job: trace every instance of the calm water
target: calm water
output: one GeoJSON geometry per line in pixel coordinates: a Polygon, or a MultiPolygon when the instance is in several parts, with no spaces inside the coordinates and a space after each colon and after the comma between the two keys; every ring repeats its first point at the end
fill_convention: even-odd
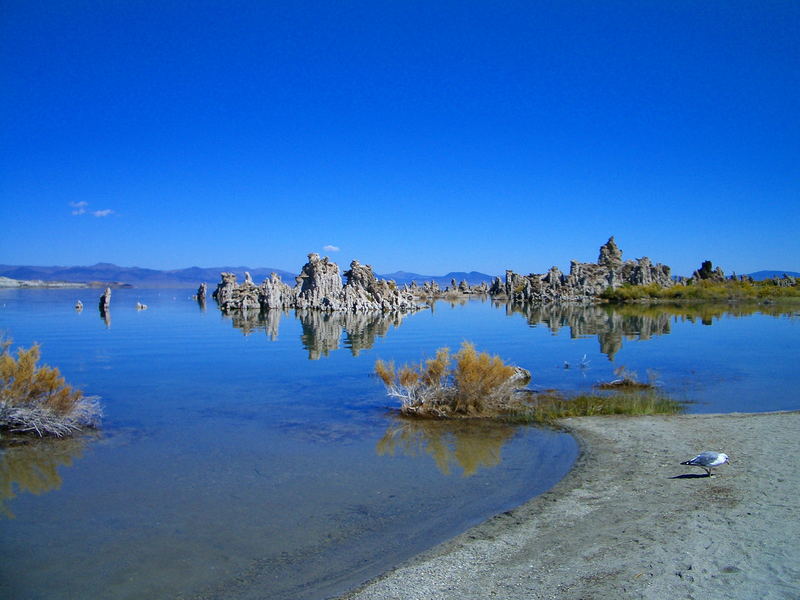
{"type": "Polygon", "coordinates": [[[577,455],[576,442],[563,433],[531,427],[405,421],[395,417],[381,384],[370,374],[376,358],[415,362],[445,345],[456,348],[464,339],[533,371],[535,387],[586,390],[622,364],[642,375],[652,369],[667,392],[688,401],[692,412],[762,411],[800,408],[798,309],[777,307],[678,309],[632,307],[624,310],[567,308],[547,311],[475,301],[453,306],[440,302],[433,309],[395,319],[376,315],[325,315],[315,312],[223,317],[211,301],[205,311],[183,290],[118,290],[113,293],[110,321],[103,321],[95,308],[99,290],[1,290],[0,327],[18,344],[42,343],[43,362],[59,367],[69,382],[102,397],[106,415],[98,435],[10,447],[0,455],[0,598],[323,598],[342,591],[429,546],[552,487],[567,472],[577,455]],[[71,308],[78,297],[87,305],[81,314],[71,308]],[[148,311],[135,311],[137,299],[149,305],[148,311]]]}

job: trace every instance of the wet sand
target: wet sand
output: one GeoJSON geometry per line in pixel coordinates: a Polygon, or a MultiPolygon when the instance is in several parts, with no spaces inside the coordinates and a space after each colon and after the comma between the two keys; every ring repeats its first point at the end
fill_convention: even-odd
{"type": "Polygon", "coordinates": [[[512,511],[504,513],[419,556],[345,596],[346,600],[433,599],[650,599],[693,598],[698,599],[796,599],[800,597],[800,463],[793,453],[800,451],[800,412],[783,413],[641,417],[601,417],[566,419],[562,424],[581,441],[583,452],[573,471],[553,489],[512,511]],[[678,464],[705,449],[727,452],[732,464],[721,467],[713,477],[705,477],[703,470],[678,464]]]}

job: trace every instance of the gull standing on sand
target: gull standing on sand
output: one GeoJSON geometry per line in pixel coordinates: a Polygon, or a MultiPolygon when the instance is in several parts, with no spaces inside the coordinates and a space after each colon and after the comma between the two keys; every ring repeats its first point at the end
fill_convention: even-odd
{"type": "Polygon", "coordinates": [[[728,454],[711,451],[704,451],[695,457],[687,461],[681,462],[682,465],[698,466],[704,469],[709,477],[712,475],[711,469],[722,465],[729,462],[728,454]]]}

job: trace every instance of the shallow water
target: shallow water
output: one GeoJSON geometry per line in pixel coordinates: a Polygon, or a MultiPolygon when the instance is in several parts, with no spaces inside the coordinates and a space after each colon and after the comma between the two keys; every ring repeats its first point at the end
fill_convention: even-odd
{"type": "Polygon", "coordinates": [[[114,290],[110,319],[102,320],[95,306],[99,290],[1,290],[0,327],[19,345],[41,342],[43,362],[59,367],[69,382],[102,397],[106,415],[100,433],[85,438],[8,447],[0,459],[0,596],[17,598],[323,598],[342,591],[429,546],[552,487],[573,464],[578,449],[572,437],[548,429],[468,423],[424,423],[397,419],[380,383],[370,374],[376,358],[415,362],[445,345],[456,348],[464,339],[533,371],[535,387],[581,390],[613,377],[613,370],[622,364],[642,374],[653,368],[667,393],[693,402],[688,409],[695,412],[755,411],[800,408],[800,398],[790,393],[800,381],[794,362],[800,348],[796,309],[769,307],[696,311],[632,308],[623,310],[568,308],[544,311],[477,300],[455,305],[439,302],[433,309],[406,316],[252,313],[234,318],[222,316],[211,301],[205,310],[184,290],[114,290]],[[78,297],[87,305],[80,314],[71,307],[78,297]],[[138,299],[150,307],[137,313],[138,299]]]}

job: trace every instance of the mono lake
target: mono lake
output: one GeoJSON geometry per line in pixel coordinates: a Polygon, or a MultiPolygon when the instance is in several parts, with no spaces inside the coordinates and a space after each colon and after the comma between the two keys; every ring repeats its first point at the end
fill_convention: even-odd
{"type": "Polygon", "coordinates": [[[376,359],[416,363],[444,345],[456,349],[464,340],[532,371],[534,388],[580,391],[614,378],[613,371],[622,364],[646,379],[648,370],[667,394],[688,402],[688,412],[768,411],[800,408],[800,325],[798,305],[662,307],[514,307],[477,299],[399,316],[277,312],[223,316],[212,301],[202,309],[187,290],[113,290],[110,319],[102,320],[96,307],[101,290],[0,290],[0,329],[19,346],[41,343],[43,363],[58,367],[68,382],[102,398],[105,414],[101,429],[93,435],[3,447],[0,456],[0,598],[45,598],[316,599],[338,594],[429,547],[549,489],[567,473],[579,453],[573,437],[547,428],[469,422],[409,421],[397,417],[381,383],[371,373],[376,359]],[[71,307],[78,298],[86,305],[80,314],[71,307]],[[136,312],[137,300],[150,307],[136,312]]]}

